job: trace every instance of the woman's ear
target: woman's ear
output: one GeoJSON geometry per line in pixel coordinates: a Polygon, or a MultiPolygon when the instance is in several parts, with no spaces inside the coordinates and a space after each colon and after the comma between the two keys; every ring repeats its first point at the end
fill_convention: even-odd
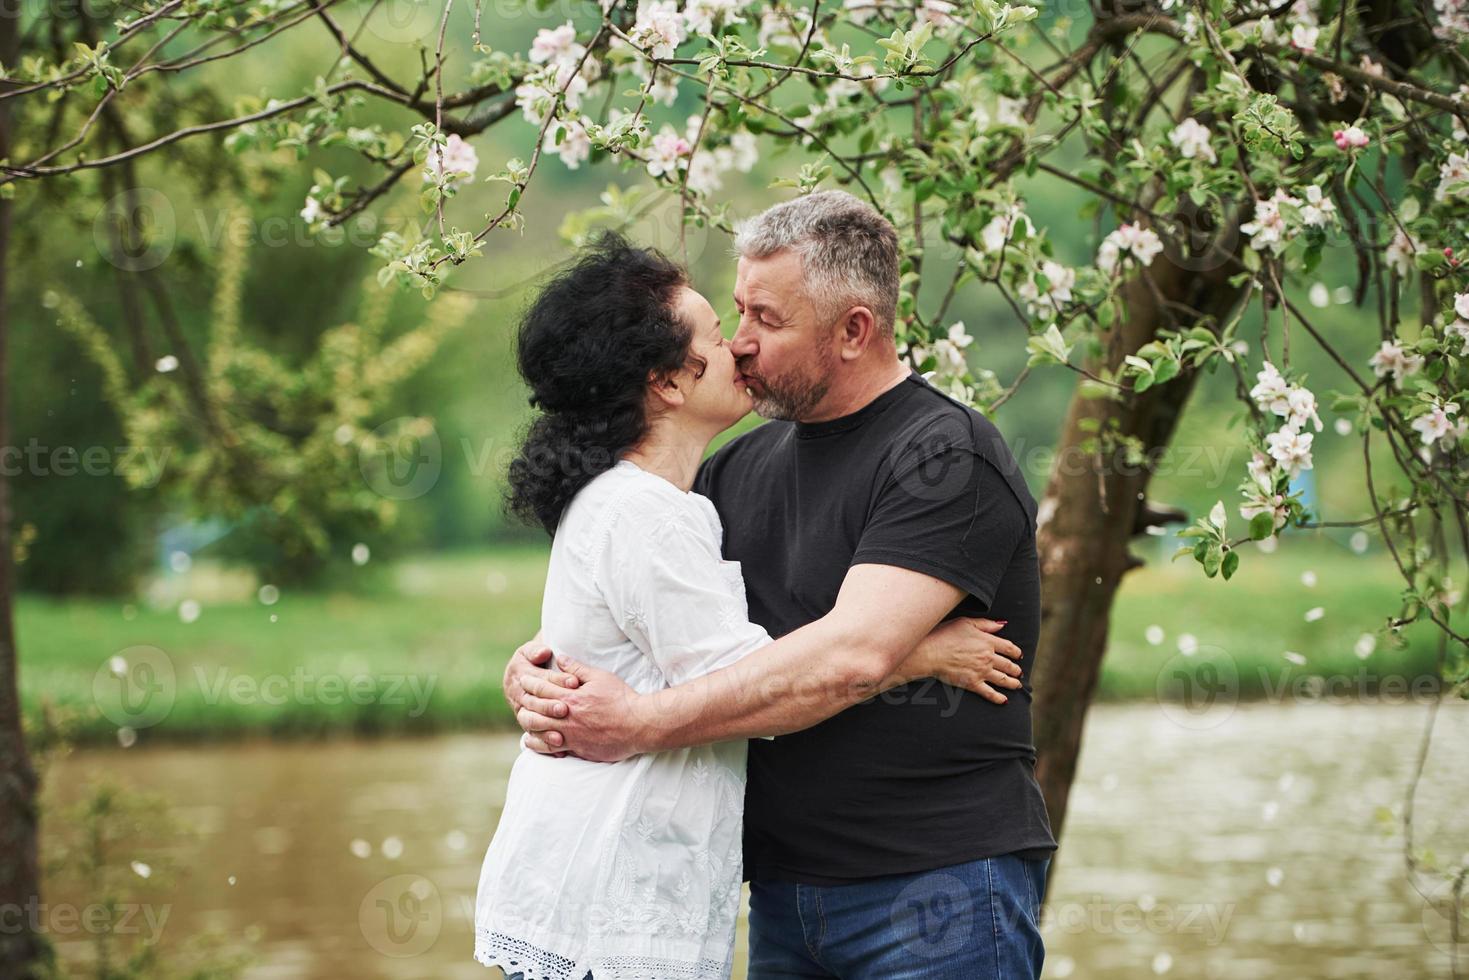
{"type": "Polygon", "coordinates": [[[685,395],[683,390],[679,387],[677,376],[673,374],[662,374],[652,373],[649,377],[649,388],[654,397],[668,407],[678,407],[683,404],[685,395]]]}

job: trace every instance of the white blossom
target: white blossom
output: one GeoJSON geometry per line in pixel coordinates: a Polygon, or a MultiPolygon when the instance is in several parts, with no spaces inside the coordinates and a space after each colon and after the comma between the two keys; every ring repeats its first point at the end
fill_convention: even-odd
{"type": "Polygon", "coordinates": [[[1353,125],[1343,129],[1333,131],[1333,140],[1338,149],[1345,150],[1366,148],[1369,144],[1371,139],[1359,126],[1353,125]]]}
{"type": "Polygon", "coordinates": [[[1035,229],[1029,218],[1018,204],[1009,206],[1007,210],[996,215],[982,230],[980,236],[983,251],[989,255],[1001,251],[1006,243],[1015,236],[1017,229],[1022,222],[1026,229],[1027,238],[1035,235],[1035,229]]]}
{"type": "Polygon", "coordinates": [[[299,213],[301,218],[309,224],[314,223],[325,216],[320,201],[316,198],[312,196],[308,196],[305,201],[305,204],[299,213]]]}
{"type": "Polygon", "coordinates": [[[1178,150],[1181,157],[1202,159],[1212,163],[1217,162],[1216,154],[1210,143],[1210,130],[1192,117],[1188,117],[1170,132],[1169,140],[1178,150]]]}
{"type": "Polygon", "coordinates": [[[1274,475],[1275,465],[1271,457],[1257,450],[1252,453],[1252,458],[1247,464],[1247,469],[1250,477],[1263,493],[1270,493],[1273,489],[1275,479],[1274,475]]]}
{"type": "Polygon", "coordinates": [[[539,64],[569,60],[574,64],[585,51],[584,47],[577,43],[575,26],[568,20],[565,24],[551,29],[540,29],[532,43],[528,58],[532,63],[539,64]]]}
{"type": "Polygon", "coordinates": [[[1391,375],[1393,385],[1399,388],[1403,379],[1419,372],[1424,364],[1424,358],[1419,355],[1406,353],[1399,342],[1383,340],[1379,350],[1372,355],[1369,362],[1376,376],[1380,378],[1391,375]]]}
{"type": "Polygon", "coordinates": [[[1302,470],[1312,468],[1311,452],[1313,435],[1309,433],[1302,433],[1287,424],[1276,432],[1266,435],[1266,442],[1269,455],[1294,479],[1302,470]]]}
{"type": "Polygon", "coordinates": [[[736,0],[688,0],[684,12],[686,28],[689,35],[700,34],[712,34],[716,27],[744,23],[744,19],[740,15],[741,4],[736,0]]]}
{"type": "Polygon", "coordinates": [[[559,127],[564,129],[564,134],[559,145],[555,142],[558,126],[553,124],[548,130],[544,148],[547,153],[558,155],[568,169],[575,170],[588,159],[592,148],[591,140],[583,124],[578,120],[563,120],[559,127]]]}
{"type": "Polygon", "coordinates": [[[447,184],[472,180],[478,167],[478,157],[473,147],[456,134],[450,134],[442,147],[436,146],[430,150],[429,165],[425,169],[423,176],[424,182],[431,182],[437,177],[443,180],[447,175],[447,184]]]}
{"type": "Polygon", "coordinates": [[[751,171],[759,159],[757,140],[753,134],[746,131],[741,131],[732,135],[729,142],[730,160],[731,166],[738,171],[747,173],[751,171]]]}
{"type": "Polygon", "coordinates": [[[1469,154],[1450,152],[1447,159],[1440,167],[1440,181],[1435,191],[1435,201],[1442,201],[1449,197],[1458,196],[1469,190],[1469,154]]]}
{"type": "Polygon", "coordinates": [[[1425,447],[1431,447],[1436,443],[1442,442],[1443,448],[1449,449],[1469,431],[1469,420],[1458,418],[1459,406],[1456,402],[1445,403],[1435,400],[1433,407],[1429,412],[1414,419],[1411,427],[1419,433],[1425,447]]]}
{"type": "Polygon", "coordinates": [[[1305,201],[1297,202],[1302,215],[1302,220],[1307,226],[1324,227],[1335,220],[1336,210],[1333,202],[1324,193],[1319,185],[1311,184],[1304,187],[1305,201]]]}
{"type": "Polygon", "coordinates": [[[1289,414],[1290,409],[1288,397],[1291,387],[1275,366],[1267,361],[1261,371],[1257,373],[1257,384],[1250,390],[1250,395],[1260,409],[1281,416],[1289,414]]]}
{"type": "Polygon", "coordinates": [[[1273,515],[1273,528],[1277,530],[1286,524],[1288,516],[1288,507],[1284,496],[1280,494],[1260,493],[1246,494],[1245,502],[1239,508],[1240,515],[1247,520],[1251,520],[1259,513],[1269,513],[1273,515]]]}
{"type": "Polygon", "coordinates": [[[1044,295],[1040,293],[1033,279],[1027,278],[1021,282],[1017,290],[1019,296],[1027,302],[1028,309],[1032,316],[1043,310],[1048,312],[1059,310],[1060,306],[1072,300],[1072,288],[1076,282],[1076,270],[1064,266],[1057,262],[1047,259],[1042,262],[1040,271],[1045,277],[1049,284],[1044,295]]]}
{"type": "Polygon", "coordinates": [[[1240,225],[1241,231],[1251,236],[1250,246],[1257,251],[1269,250],[1279,255],[1288,242],[1286,220],[1280,212],[1278,197],[1264,200],[1256,199],[1255,213],[1253,221],[1240,225]]]}
{"type": "Polygon", "coordinates": [[[1384,258],[1389,267],[1393,269],[1400,278],[1406,278],[1413,269],[1413,255],[1422,249],[1422,243],[1399,228],[1385,250],[1384,258]]]}
{"type": "Polygon", "coordinates": [[[1129,258],[1146,267],[1163,248],[1161,241],[1155,233],[1134,223],[1125,223],[1105,237],[1099,248],[1096,264],[1105,273],[1111,276],[1118,268],[1120,263],[1129,258]]]}
{"type": "Polygon", "coordinates": [[[1316,42],[1319,34],[1319,28],[1313,25],[1294,24],[1291,31],[1290,42],[1291,47],[1304,52],[1310,53],[1315,51],[1316,42]]]}
{"type": "Polygon", "coordinates": [[[676,0],[640,0],[636,12],[634,25],[628,35],[635,44],[656,58],[662,59],[673,57],[675,50],[687,37],[685,18],[678,12],[676,0]]]}
{"type": "Polygon", "coordinates": [[[665,125],[659,134],[655,135],[651,142],[651,152],[646,164],[647,172],[654,177],[674,174],[677,170],[687,168],[689,155],[692,147],[689,141],[675,132],[671,126],[665,125]]]}

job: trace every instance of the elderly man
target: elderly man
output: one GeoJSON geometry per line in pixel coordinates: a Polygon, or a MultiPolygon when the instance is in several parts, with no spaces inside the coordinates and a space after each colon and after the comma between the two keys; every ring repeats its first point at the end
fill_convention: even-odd
{"type": "Polygon", "coordinates": [[[741,321],[731,345],[760,415],[771,420],[726,445],[702,464],[694,489],[712,499],[725,525],[724,557],[742,563],[751,618],[778,638],[836,611],[830,635],[780,656],[761,651],[726,669],[649,696],[634,695],[614,676],[577,664],[562,664],[572,675],[539,668],[550,653],[534,641],[513,656],[504,683],[532,749],[603,761],[733,738],[779,735],[749,744],[743,869],[750,883],[750,978],[1035,978],[1044,955],[1037,920],[1053,839],[1034,771],[1029,682],[1040,623],[1034,502],[1001,435],[987,419],[932,387],[900,361],[893,338],[899,275],[896,232],[883,216],[847,193],[827,190],[776,206],[740,227],[735,298],[741,321]],[[1023,686],[1002,705],[928,680],[873,696],[878,683],[936,623],[961,615],[1005,620],[1003,635],[1026,652],[1023,686]]]}

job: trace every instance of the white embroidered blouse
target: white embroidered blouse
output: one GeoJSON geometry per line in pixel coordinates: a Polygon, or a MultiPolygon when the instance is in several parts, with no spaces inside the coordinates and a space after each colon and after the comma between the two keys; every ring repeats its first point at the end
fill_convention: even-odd
{"type": "MultiPolygon", "coordinates": [[[[722,980],[730,975],[740,892],[746,741],[740,740],[638,756],[613,764],[543,756],[524,748],[512,769],[503,813],[483,863],[476,901],[475,959],[533,980],[616,980],[722,980]]],[[[765,630],[749,621],[739,564],[721,559],[722,527],[712,503],[622,459],[583,488],[567,507],[553,539],[542,610],[543,637],[554,652],[615,673],[640,694],[655,691],[724,667],[771,641],[765,630]]]]}

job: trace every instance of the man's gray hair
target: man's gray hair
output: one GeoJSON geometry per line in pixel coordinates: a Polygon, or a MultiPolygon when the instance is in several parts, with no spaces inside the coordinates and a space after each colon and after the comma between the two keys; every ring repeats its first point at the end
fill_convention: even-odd
{"type": "Polygon", "coordinates": [[[899,284],[898,237],[893,225],[874,208],[842,190],[818,191],[775,206],[741,223],[736,230],[735,249],[744,258],[763,258],[789,248],[801,256],[808,295],[821,315],[835,317],[854,305],[866,306],[872,313],[881,336],[893,338],[899,284]]]}

